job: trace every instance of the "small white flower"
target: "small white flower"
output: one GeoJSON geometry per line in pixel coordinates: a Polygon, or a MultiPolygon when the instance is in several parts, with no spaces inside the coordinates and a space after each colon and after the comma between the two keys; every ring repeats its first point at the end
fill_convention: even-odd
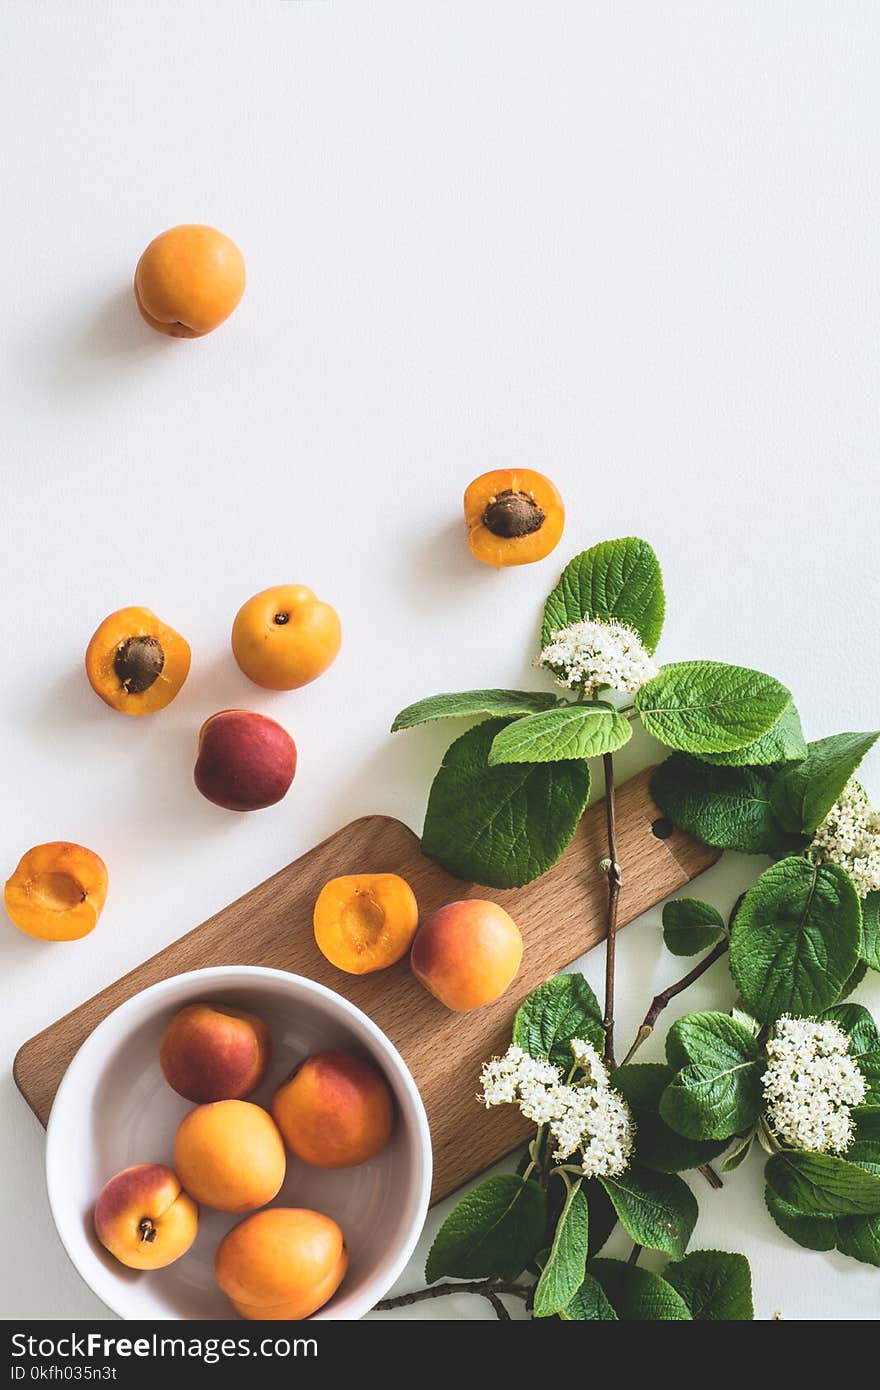
{"type": "Polygon", "coordinates": [[[855,778],[851,778],[815,834],[810,849],[822,861],[838,864],[850,874],[860,897],[864,898],[871,892],[880,890],[880,812],[871,806],[866,791],[855,778]]]}
{"type": "Polygon", "coordinates": [[[553,672],[559,685],[568,689],[578,689],[591,699],[603,686],[632,694],[657,674],[657,669],[635,630],[618,621],[585,618],[551,634],[551,639],[541,652],[537,663],[553,672]]]}
{"type": "Polygon", "coordinates": [[[849,1054],[849,1038],[835,1023],[784,1016],[777,1021],[767,1045],[768,1064],[763,1083],[769,1127],[785,1143],[798,1149],[820,1152],[843,1153],[852,1141],[854,1130],[850,1107],[860,1104],[866,1096],[866,1082],[854,1059],[849,1054]]]}
{"type": "Polygon", "coordinates": [[[611,1088],[609,1075],[597,1051],[587,1042],[573,1038],[571,1048],[576,1069],[584,1074],[572,1083],[563,1082],[560,1070],[547,1061],[533,1058],[517,1046],[510,1046],[505,1056],[486,1063],[481,1071],[482,1095],[486,1108],[505,1103],[517,1103],[523,1115],[538,1125],[546,1125],[557,1146],[552,1156],[558,1163],[578,1153],[577,1164],[586,1177],[620,1175],[628,1165],[633,1151],[635,1128],[631,1113],[624,1099],[611,1088]]]}

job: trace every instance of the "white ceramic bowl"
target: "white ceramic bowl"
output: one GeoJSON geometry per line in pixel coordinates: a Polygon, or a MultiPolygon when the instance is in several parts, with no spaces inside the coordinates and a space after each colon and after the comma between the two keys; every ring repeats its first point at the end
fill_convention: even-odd
{"type": "Polygon", "coordinates": [[[201,1209],[198,1238],[189,1252],[173,1265],[155,1272],[134,1272],[121,1265],[97,1242],[92,1223],[93,1204],[103,1184],[124,1167],[141,1162],[171,1162],[176,1128],[191,1106],[166,1084],[159,1065],[159,1040],[175,1012],[188,1002],[223,1002],[245,1008],[264,1018],[272,1035],[273,1055],[266,1081],[251,1099],[264,1104],[293,1067],[308,1054],[331,1046],[352,1049],[370,1058],[381,1069],[397,1101],[397,1120],[391,1141],[374,1160],[350,1170],[325,1171],[311,1168],[289,1155],[286,1180],[273,1205],[302,1206],[325,1212],[341,1225],[351,1257],[347,1275],[333,1299],[314,1315],[318,1319],[356,1319],[364,1315],[394,1284],[416,1244],[427,1211],[432,1169],[430,1137],[424,1107],[409,1070],[388,1038],[366,1015],[341,996],[308,979],[268,968],[228,966],[193,971],[162,981],[122,1004],[97,1027],[74,1057],[59,1087],[48,1123],[46,1171],[51,1210],[64,1247],[81,1276],[112,1311],[128,1319],[211,1319],[235,1317],[234,1310],[213,1279],[213,1258],[221,1237],[241,1218],[201,1209]]]}

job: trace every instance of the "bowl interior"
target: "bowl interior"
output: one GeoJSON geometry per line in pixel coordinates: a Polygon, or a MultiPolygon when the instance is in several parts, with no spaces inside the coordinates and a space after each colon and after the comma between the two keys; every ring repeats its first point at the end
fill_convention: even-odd
{"type": "Polygon", "coordinates": [[[382,1032],[349,1002],[313,982],[270,969],[229,967],[191,972],[148,989],[118,1009],[97,1028],[73,1060],[55,1100],[48,1127],[47,1180],[53,1215],[69,1256],[91,1287],[114,1311],[127,1318],[217,1319],[236,1316],[233,1308],[214,1281],[212,1261],[221,1237],[243,1217],[201,1209],[198,1237],[188,1254],[168,1268],[150,1273],[127,1270],[102,1248],[93,1231],[92,1211],[103,1183],[124,1167],[145,1161],[172,1164],[175,1129],[192,1105],[175,1094],[164,1080],[158,1061],[161,1036],[176,1011],[186,1003],[201,1001],[237,1005],[262,1017],[271,1032],[273,1053],[266,1081],[250,1099],[264,1105],[297,1063],[315,1051],[332,1047],[355,1051],[373,1062],[385,1076],[396,1100],[397,1118],[391,1141],[374,1160],[349,1170],[325,1171],[312,1168],[289,1154],[285,1183],[272,1205],[310,1207],[330,1215],[341,1227],[351,1256],[348,1274],[333,1299],[315,1317],[357,1319],[372,1306],[395,1280],[415,1244],[426,1212],[431,1174],[430,1144],[423,1106],[405,1064],[382,1032]]]}

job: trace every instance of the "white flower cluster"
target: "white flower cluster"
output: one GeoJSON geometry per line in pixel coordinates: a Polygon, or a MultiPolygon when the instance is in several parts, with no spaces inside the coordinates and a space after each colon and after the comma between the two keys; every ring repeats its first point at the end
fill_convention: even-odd
{"type": "Polygon", "coordinates": [[[866,791],[855,778],[851,778],[816,833],[810,848],[822,860],[840,865],[850,874],[860,897],[865,898],[868,893],[880,890],[880,811],[871,807],[866,791]]]}
{"type": "Polygon", "coordinates": [[[565,688],[582,690],[587,697],[592,698],[602,686],[632,694],[657,674],[657,668],[636,632],[616,620],[585,619],[550,634],[552,638],[539,655],[539,664],[553,672],[558,683],[565,688]]]}
{"type": "Polygon", "coordinates": [[[798,1149],[819,1152],[842,1153],[853,1140],[853,1123],[849,1107],[862,1103],[866,1093],[865,1080],[849,1050],[849,1038],[835,1023],[784,1016],[777,1021],[767,1045],[768,1066],[763,1081],[769,1127],[783,1142],[798,1149]]]}
{"type": "Polygon", "coordinates": [[[487,1108],[506,1103],[516,1103],[524,1116],[539,1125],[547,1125],[557,1147],[552,1156],[558,1163],[578,1153],[578,1167],[586,1177],[617,1176],[627,1168],[633,1151],[635,1128],[631,1113],[624,1099],[612,1089],[607,1071],[597,1051],[588,1043],[574,1038],[571,1043],[576,1072],[582,1073],[571,1082],[563,1082],[560,1071],[551,1063],[536,1059],[514,1044],[503,1057],[486,1062],[481,1072],[482,1098],[487,1108]]]}

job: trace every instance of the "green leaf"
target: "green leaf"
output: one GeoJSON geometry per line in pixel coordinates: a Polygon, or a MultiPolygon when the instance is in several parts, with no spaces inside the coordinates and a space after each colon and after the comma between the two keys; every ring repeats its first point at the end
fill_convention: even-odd
{"type": "Polygon", "coordinates": [[[750,1131],[746,1136],[738,1136],[737,1145],[729,1155],[723,1160],[721,1167],[723,1172],[733,1172],[743,1163],[750,1154],[754,1140],[754,1132],[750,1131]]]}
{"type": "Polygon", "coordinates": [[[593,1276],[588,1274],[574,1297],[560,1315],[561,1320],[617,1320],[617,1316],[610,1304],[601,1286],[593,1276]]]}
{"type": "Polygon", "coordinates": [[[688,1015],[673,1025],[667,1037],[667,1056],[671,1066],[681,1068],[662,1094],[659,1107],[662,1118],[678,1133],[695,1140],[726,1140],[752,1126],[758,1118],[762,1104],[761,1074],[762,1069],[757,1042],[751,1031],[722,1012],[707,1012],[688,1015]]]}
{"type": "Polygon", "coordinates": [[[425,722],[454,717],[497,716],[517,716],[530,714],[551,708],[558,702],[553,693],[504,690],[475,690],[462,692],[437,694],[412,704],[401,711],[392,723],[392,732],[408,729],[425,722]]]}
{"type": "Polygon", "coordinates": [[[880,1216],[818,1217],[805,1215],[767,1187],[765,1191],[765,1201],[771,1216],[783,1233],[803,1247],[817,1251],[838,1250],[843,1254],[866,1264],[880,1267],[880,1216]]]}
{"type": "Polygon", "coordinates": [[[519,1007],[514,1020],[512,1042],[535,1058],[548,1059],[567,1073],[572,1066],[571,1039],[578,1038],[592,1043],[600,1052],[604,1044],[601,1011],[595,994],[582,974],[563,974],[547,981],[530,994],[519,1007]]]}
{"type": "Polygon", "coordinates": [[[791,699],[777,721],[765,735],[755,742],[739,749],[724,753],[708,753],[701,755],[704,760],[712,764],[728,766],[763,766],[791,761],[799,761],[807,756],[807,748],[798,711],[791,699]]]}
{"type": "Polygon", "coordinates": [[[724,920],[715,908],[701,900],[692,898],[680,898],[666,903],[662,912],[664,939],[667,949],[673,954],[679,956],[690,956],[706,950],[727,934],[724,920]]]}
{"type": "Polygon", "coordinates": [[[863,961],[872,969],[880,971],[880,891],[869,892],[862,902],[862,916],[863,936],[861,952],[863,961]]]}
{"type": "Polygon", "coordinates": [[[746,1006],[765,1023],[786,1013],[798,1016],[813,1016],[836,1001],[855,967],[861,943],[861,908],[854,886],[845,871],[833,864],[813,865],[803,858],[789,857],[767,869],[747,893],[733,925],[730,952],[730,970],[746,1006]]]}
{"type": "Polygon", "coordinates": [[[571,839],[588,800],[590,782],[589,767],[583,762],[488,767],[488,750],[505,723],[491,719],[468,731],[451,745],[431,788],[422,839],[422,850],[460,878],[499,888],[523,886],[552,867],[571,839]]]}
{"type": "Polygon", "coordinates": [[[729,752],[744,748],[758,740],[772,728],[791,699],[790,693],[780,682],[761,672],[713,661],[689,661],[663,666],[657,676],[640,688],[635,703],[647,731],[669,747],[696,754],[729,752]]]}
{"type": "Polygon", "coordinates": [[[619,1219],[632,1240],[650,1249],[659,1250],[677,1259],[684,1254],[698,1214],[697,1203],[688,1186],[678,1176],[653,1171],[635,1164],[618,1178],[602,1178],[602,1185],[613,1203],[619,1219]]]}
{"type": "Polygon", "coordinates": [[[503,1174],[487,1178],[461,1200],[441,1227],[428,1254],[425,1273],[426,1282],[431,1283],[444,1276],[467,1279],[495,1276],[510,1280],[518,1276],[540,1248],[544,1237],[545,1213],[545,1194],[537,1184],[513,1174],[503,1174]]]}
{"type": "Polygon", "coordinates": [[[607,703],[597,702],[574,704],[518,719],[501,730],[492,744],[489,755],[489,766],[525,763],[539,763],[580,760],[614,751],[624,745],[631,737],[632,728],[628,719],[607,703]]]}
{"type": "Polygon", "coordinates": [[[613,1085],[623,1094],[636,1119],[638,1160],[641,1165],[660,1172],[673,1173],[696,1168],[718,1156],[727,1147],[727,1141],[700,1142],[677,1134],[660,1116],[659,1107],[662,1094],[674,1077],[673,1070],[662,1064],[629,1063],[618,1068],[613,1074],[613,1085]]]}
{"type": "Polygon", "coordinates": [[[880,734],[876,732],[861,733],[841,733],[809,744],[806,758],[802,762],[785,768],[777,775],[773,789],[773,806],[778,819],[787,830],[811,834],[817,829],[837,800],[844,787],[880,734]]]}
{"type": "Polygon", "coordinates": [[[867,972],[868,966],[864,960],[858,960],[851,974],[838,995],[838,1002],[843,1001],[855,991],[862,982],[867,972]]]}
{"type": "Polygon", "coordinates": [[[535,1318],[551,1316],[561,1312],[573,1299],[584,1280],[588,1246],[588,1209],[587,1200],[581,1189],[581,1183],[577,1180],[569,1190],[555,1233],[549,1256],[536,1286],[533,1308],[535,1318]]]}
{"type": "Polygon", "coordinates": [[[589,1210],[589,1227],[588,1258],[592,1258],[598,1254],[607,1242],[612,1232],[617,1227],[617,1214],[607,1194],[598,1179],[591,1179],[584,1182],[582,1188],[587,1198],[589,1210]]]}
{"type": "Polygon", "coordinates": [[[687,1255],[681,1262],[667,1265],[663,1277],[680,1294],[687,1305],[694,1320],[754,1320],[751,1273],[748,1261],[743,1255],[713,1250],[700,1250],[687,1255]]]}
{"type": "Polygon", "coordinates": [[[658,766],[651,778],[651,793],[658,806],[674,823],[708,844],[747,853],[780,854],[791,844],[774,817],[770,803],[771,771],[758,768],[714,767],[682,753],[675,753],[658,766]]]}
{"type": "Polygon", "coordinates": [[[861,1005],[848,1003],[834,1005],[822,1014],[822,1018],[836,1023],[849,1037],[849,1052],[856,1060],[868,1087],[866,1103],[870,1105],[880,1105],[880,1032],[871,1014],[861,1005]]]}
{"type": "Polygon", "coordinates": [[[869,1140],[876,1143],[880,1141],[880,1104],[864,1104],[853,1108],[851,1113],[856,1127],[856,1135],[858,1140],[869,1140]]]}
{"type": "Polygon", "coordinates": [[[592,1262],[590,1271],[602,1287],[618,1318],[625,1321],[691,1320],[691,1315],[686,1303],[679,1293],[661,1277],[636,1265],[631,1265],[615,1260],[603,1259],[592,1262]]]}
{"type": "Polygon", "coordinates": [[[771,1191],[803,1215],[816,1217],[839,1216],[872,1216],[880,1214],[880,1175],[836,1155],[793,1150],[785,1150],[769,1158],[765,1171],[766,1180],[771,1191]]]}
{"type": "Polygon", "coordinates": [[[542,646],[546,646],[554,632],[586,618],[615,619],[636,631],[647,650],[653,653],[659,640],[665,612],[665,602],[660,567],[653,549],[645,541],[635,538],[625,538],[601,543],[578,555],[567,565],[556,587],[548,597],[545,607],[542,628],[542,646]]]}

